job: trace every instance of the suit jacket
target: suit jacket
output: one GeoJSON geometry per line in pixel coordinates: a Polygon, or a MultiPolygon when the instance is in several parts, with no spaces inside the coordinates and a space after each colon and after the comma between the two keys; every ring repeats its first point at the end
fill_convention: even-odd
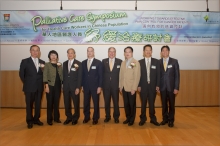
{"type": "Polygon", "coordinates": [[[120,88],[117,86],[119,83],[119,74],[121,66],[121,64],[122,60],[117,58],[115,58],[114,65],[112,71],[110,71],[109,62],[109,58],[107,58],[102,60],[103,72],[103,89],[110,89],[110,86],[112,86],[112,88],[116,90],[116,89],[120,88]]]}
{"type": "Polygon", "coordinates": [[[166,72],[164,69],[163,63],[163,59],[160,59],[160,90],[163,91],[167,89],[169,92],[173,92],[175,88],[176,89],[179,90],[180,75],[179,70],[179,65],[177,60],[173,58],[169,57],[169,61],[168,62],[166,72]]]}
{"type": "Polygon", "coordinates": [[[82,67],[83,71],[82,76],[82,85],[84,90],[97,90],[98,87],[102,87],[103,73],[102,68],[103,70],[101,61],[94,58],[91,65],[90,64],[90,69],[88,72],[87,65],[87,60],[89,59],[84,60],[82,63],[82,67]]]}
{"type": "Polygon", "coordinates": [[[71,90],[71,91],[75,91],[76,88],[79,88],[80,89],[82,82],[82,66],[81,62],[75,59],[74,60],[71,67],[70,72],[68,70],[68,60],[63,63],[63,91],[69,90],[69,85],[71,90]],[[78,68],[74,66],[77,65],[78,65],[78,68]]]}
{"type": "MultiPolygon", "coordinates": [[[[156,86],[160,87],[160,64],[159,60],[155,59],[156,58],[151,58],[150,71],[150,86],[152,90],[156,92],[156,86]]],[[[146,87],[148,83],[147,82],[147,66],[145,61],[145,57],[144,59],[139,60],[140,65],[141,69],[140,68],[141,72],[141,75],[139,85],[143,90],[141,90],[141,92],[145,92],[144,88],[146,87]]]]}
{"type": "Polygon", "coordinates": [[[135,90],[136,92],[140,79],[140,65],[138,61],[134,59],[133,60],[132,58],[131,63],[135,63],[137,65],[134,67],[126,68],[126,60],[122,62],[120,71],[119,80],[119,87],[121,90],[124,86],[124,90],[127,92],[131,92],[131,90],[135,90]]]}
{"type": "MultiPolygon", "coordinates": [[[[55,85],[56,73],[56,68],[49,62],[47,63],[46,63],[44,68],[43,75],[43,80],[44,84],[46,82],[49,84],[47,85],[53,86],[55,85]]],[[[62,64],[61,66],[57,66],[58,73],[61,81],[62,83],[63,77],[62,68],[62,64]]]]}
{"type": "MultiPolygon", "coordinates": [[[[44,91],[43,90],[43,73],[42,68],[39,67],[38,72],[33,61],[31,57],[24,59],[21,62],[19,72],[20,79],[22,80],[23,84],[23,91],[26,92],[36,92],[38,90],[40,92],[44,91]]],[[[43,60],[39,59],[39,63],[41,64],[45,64],[45,62],[43,60]]]]}

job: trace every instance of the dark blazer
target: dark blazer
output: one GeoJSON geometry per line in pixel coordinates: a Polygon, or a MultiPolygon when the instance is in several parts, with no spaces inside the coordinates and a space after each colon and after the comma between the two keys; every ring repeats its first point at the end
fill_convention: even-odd
{"type": "Polygon", "coordinates": [[[102,87],[103,73],[102,69],[102,65],[101,61],[94,58],[90,67],[90,69],[88,72],[87,65],[87,60],[89,59],[84,60],[82,63],[83,72],[82,77],[82,82],[83,90],[97,90],[98,87],[102,87]]]}
{"type": "MultiPolygon", "coordinates": [[[[159,60],[155,59],[156,58],[151,58],[150,71],[150,86],[152,89],[152,90],[156,92],[156,86],[160,87],[160,64],[159,60]]],[[[146,87],[147,83],[147,69],[146,65],[145,58],[140,60],[139,61],[141,68],[141,76],[139,84],[138,88],[139,87],[143,88],[146,87]]],[[[147,91],[145,90],[141,90],[141,92],[147,91]]]]}
{"type": "Polygon", "coordinates": [[[121,66],[121,64],[122,60],[117,58],[115,58],[115,60],[114,65],[112,71],[110,71],[109,62],[109,58],[107,58],[102,60],[103,72],[103,89],[110,89],[110,86],[113,85],[112,88],[116,90],[117,89],[119,89],[119,74],[121,66]]]}
{"type": "Polygon", "coordinates": [[[160,82],[160,90],[163,91],[167,89],[169,92],[173,92],[175,90],[173,89],[179,90],[180,76],[179,69],[179,65],[177,60],[173,58],[169,57],[169,61],[168,62],[166,72],[164,69],[163,63],[163,59],[160,59],[160,79],[161,77],[160,82]]]}
{"type": "MultiPolygon", "coordinates": [[[[36,92],[38,90],[39,92],[43,91],[43,73],[42,68],[39,67],[38,72],[33,61],[31,57],[24,59],[21,62],[19,72],[20,79],[22,80],[23,84],[23,91],[26,92],[36,92]]],[[[39,59],[39,63],[41,64],[45,64],[45,62],[43,60],[39,59]]]]}
{"type": "Polygon", "coordinates": [[[71,90],[74,91],[75,91],[76,88],[79,88],[80,89],[82,82],[82,66],[81,62],[75,59],[74,60],[71,67],[70,72],[68,70],[68,60],[63,63],[63,91],[65,91],[69,89],[68,87],[70,86],[71,90]],[[78,65],[78,68],[75,66],[78,65]]]}

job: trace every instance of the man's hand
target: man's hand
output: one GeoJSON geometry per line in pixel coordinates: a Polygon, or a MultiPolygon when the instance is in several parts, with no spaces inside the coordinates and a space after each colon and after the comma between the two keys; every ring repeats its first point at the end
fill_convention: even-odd
{"type": "Polygon", "coordinates": [[[135,90],[132,90],[131,93],[131,95],[134,95],[135,94],[135,90]]]}
{"type": "Polygon", "coordinates": [[[97,94],[100,94],[101,92],[101,87],[98,87],[97,90],[97,94]]]}
{"type": "Polygon", "coordinates": [[[174,93],[173,91],[174,94],[178,94],[178,90],[174,89],[174,93]]]}
{"type": "Polygon", "coordinates": [[[141,92],[141,87],[138,87],[138,91],[141,92]]]}
{"type": "Polygon", "coordinates": [[[79,88],[76,88],[75,93],[75,95],[78,95],[79,93],[79,88]]]}
{"type": "Polygon", "coordinates": [[[156,92],[160,93],[159,87],[157,85],[156,90],[156,92]]]}

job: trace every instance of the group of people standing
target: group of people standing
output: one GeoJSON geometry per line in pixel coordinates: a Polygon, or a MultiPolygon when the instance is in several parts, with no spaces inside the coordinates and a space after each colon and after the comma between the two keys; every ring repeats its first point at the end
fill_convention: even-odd
{"type": "Polygon", "coordinates": [[[90,102],[92,97],[94,108],[92,119],[92,124],[96,125],[100,117],[99,96],[102,89],[105,103],[105,117],[104,122],[108,123],[113,116],[115,123],[119,123],[120,110],[119,109],[119,95],[121,91],[123,96],[126,119],[123,123],[129,126],[133,125],[136,117],[136,94],[139,90],[141,99],[141,112],[139,126],[144,125],[147,120],[146,111],[147,101],[149,104],[149,109],[150,123],[151,123],[157,126],[168,124],[169,128],[174,126],[175,105],[175,94],[177,94],[179,89],[179,81],[180,77],[179,72],[179,65],[176,59],[169,57],[170,50],[169,46],[163,46],[161,49],[161,55],[162,59],[158,60],[152,57],[152,46],[148,44],[143,47],[143,52],[144,58],[138,61],[133,58],[133,48],[129,46],[124,49],[125,60],[123,61],[116,57],[116,50],[113,46],[108,49],[108,58],[104,59],[101,61],[95,58],[95,51],[93,47],[87,47],[87,59],[81,62],[75,59],[76,53],[73,48],[67,49],[67,54],[68,60],[61,64],[58,60],[58,54],[55,50],[51,50],[48,55],[49,62],[45,63],[43,60],[39,59],[40,49],[38,45],[32,45],[30,48],[31,57],[22,60],[20,66],[19,75],[23,83],[23,90],[25,94],[26,108],[26,118],[27,126],[30,130],[34,124],[40,125],[40,126],[44,124],[40,121],[40,113],[43,90],[46,92],[47,106],[47,123],[52,126],[54,122],[61,123],[59,109],[59,105],[61,90],[63,90],[65,111],[66,119],[63,124],[65,125],[71,123],[72,125],[76,125],[80,116],[80,90],[82,90],[84,95],[83,106],[84,119],[82,123],[86,123],[91,120],[90,113],[90,102]],[[163,121],[159,124],[155,115],[155,100],[157,92],[160,92],[162,104],[162,111],[163,121]],[[110,103],[112,97],[114,110],[112,117],[110,110],[110,103]],[[71,100],[73,101],[74,109],[74,114],[72,111],[71,100]],[[33,116],[33,104],[35,112],[33,116]]]}

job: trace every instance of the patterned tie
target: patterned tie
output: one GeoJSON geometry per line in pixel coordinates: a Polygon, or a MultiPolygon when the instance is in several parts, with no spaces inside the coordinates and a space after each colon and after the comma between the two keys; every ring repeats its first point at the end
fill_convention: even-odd
{"type": "Polygon", "coordinates": [[[71,66],[71,60],[69,60],[68,67],[68,72],[70,72],[71,66]]]}
{"type": "Polygon", "coordinates": [[[34,58],[34,63],[37,71],[38,73],[38,67],[37,62],[37,58],[34,58]]]}
{"type": "Polygon", "coordinates": [[[113,59],[110,59],[110,71],[112,71],[113,67],[113,59]]]}
{"type": "Polygon", "coordinates": [[[164,65],[163,63],[164,67],[165,72],[167,68],[167,66],[166,59],[164,59],[164,65]]]}
{"type": "Polygon", "coordinates": [[[149,84],[150,80],[150,65],[149,58],[147,58],[147,81],[149,84]]]}
{"type": "Polygon", "coordinates": [[[89,72],[90,68],[91,64],[90,65],[91,60],[89,58],[87,62],[87,68],[89,72]]]}

